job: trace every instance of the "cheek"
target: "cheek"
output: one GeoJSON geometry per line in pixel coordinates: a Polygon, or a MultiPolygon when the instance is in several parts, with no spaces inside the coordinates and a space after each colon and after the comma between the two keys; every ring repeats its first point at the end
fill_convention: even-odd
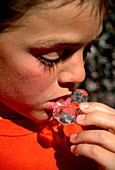
{"type": "Polygon", "coordinates": [[[28,63],[28,68],[26,65],[26,67],[24,66],[20,74],[22,75],[19,78],[23,87],[24,87],[26,91],[33,93],[34,96],[35,94],[35,97],[38,93],[39,95],[39,96],[46,92],[54,83],[55,82],[55,78],[53,77],[55,77],[53,73],[52,74],[48,71],[47,71],[42,67],[37,64],[32,63],[29,65],[28,63]]]}
{"type": "MultiPolygon", "coordinates": [[[[51,99],[51,95],[53,94],[53,91],[51,90],[54,83],[53,82],[53,78],[47,74],[43,74],[38,72],[38,74],[33,71],[32,70],[30,74],[28,74],[22,71],[24,73],[20,75],[16,73],[20,73],[19,72],[15,72],[15,75],[13,75],[9,73],[9,76],[5,76],[4,79],[2,86],[0,86],[0,101],[13,110],[24,115],[30,115],[32,112],[32,116],[33,115],[37,113],[38,120],[39,118],[38,111],[40,110],[44,110],[44,108],[47,102],[51,99]]],[[[1,80],[0,83],[1,85],[1,80]]]]}
{"type": "Polygon", "coordinates": [[[0,85],[0,89],[3,99],[4,97],[9,99],[13,102],[23,103],[33,105],[35,105],[36,102],[43,102],[46,98],[46,101],[48,96],[47,94],[50,88],[53,86],[54,82],[54,74],[48,71],[45,71],[45,69],[43,67],[39,66],[38,61],[37,63],[34,59],[32,60],[25,59],[21,60],[15,60],[17,61],[12,60],[12,62],[7,63],[3,64],[6,66],[0,72],[1,76],[0,85]],[[43,97],[46,96],[45,98],[43,97]]]}

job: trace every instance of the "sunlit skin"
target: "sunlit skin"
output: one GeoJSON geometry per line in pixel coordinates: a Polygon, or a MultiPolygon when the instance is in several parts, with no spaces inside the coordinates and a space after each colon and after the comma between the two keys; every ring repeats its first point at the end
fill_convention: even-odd
{"type": "MultiPolygon", "coordinates": [[[[51,104],[54,104],[61,100],[62,102],[67,103],[75,83],[80,83],[85,79],[84,59],[88,52],[89,47],[92,43],[100,34],[102,30],[102,26],[103,14],[100,18],[100,14],[93,7],[92,11],[92,4],[86,2],[81,5],[78,5],[78,1],[75,1],[56,8],[53,6],[41,10],[39,7],[34,8],[26,13],[20,21],[16,25],[5,32],[0,34],[0,96],[1,104],[0,102],[1,118],[17,118],[17,114],[15,112],[30,118],[35,121],[39,122],[50,121],[52,118],[52,111],[51,104]],[[46,60],[48,61],[46,66],[46,60]]],[[[89,130],[85,130],[79,134],[75,134],[70,137],[70,141],[72,145],[70,149],[75,155],[79,154],[89,158],[104,166],[106,170],[115,170],[115,110],[103,104],[91,102],[80,104],[80,110],[84,113],[78,116],[76,122],[83,126],[89,126],[89,130]],[[94,125],[103,129],[97,130],[91,130],[89,125],[94,125]]]]}
{"type": "Polygon", "coordinates": [[[1,34],[0,39],[0,94],[1,102],[5,104],[9,107],[18,112],[37,121],[47,120],[50,112],[44,109],[49,109],[48,102],[62,96],[70,95],[75,83],[79,83],[83,81],[85,77],[84,63],[83,58],[83,52],[88,44],[92,42],[100,34],[102,27],[100,20],[98,16],[96,16],[95,12],[91,13],[91,6],[85,10],[85,13],[83,13],[86,4],[81,8],[77,7],[75,2],[63,6],[59,8],[52,8],[41,10],[36,8],[34,14],[33,11],[28,12],[18,24],[18,27],[12,29],[5,33],[1,34]],[[48,67],[42,64],[39,60],[35,55],[43,55],[44,58],[51,60],[55,60],[60,57],[60,59],[65,49],[69,49],[70,53],[64,60],[56,64],[52,67],[48,67]]]}

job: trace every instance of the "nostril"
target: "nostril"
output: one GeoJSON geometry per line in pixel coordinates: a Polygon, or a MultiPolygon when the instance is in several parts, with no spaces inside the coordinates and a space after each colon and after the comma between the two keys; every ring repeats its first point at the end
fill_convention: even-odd
{"type": "Polygon", "coordinates": [[[74,86],[75,88],[75,83],[59,83],[59,86],[63,88],[68,88],[70,90],[68,91],[73,91],[74,86]]]}

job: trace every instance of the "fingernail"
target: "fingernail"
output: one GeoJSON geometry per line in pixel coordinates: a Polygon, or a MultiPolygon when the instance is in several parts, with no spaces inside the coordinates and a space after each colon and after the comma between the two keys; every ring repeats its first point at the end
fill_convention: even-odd
{"type": "Polygon", "coordinates": [[[78,134],[72,134],[70,137],[70,139],[75,139],[77,135],[78,134]]]}
{"type": "Polygon", "coordinates": [[[79,156],[79,154],[75,153],[75,151],[76,145],[72,145],[70,148],[70,150],[75,156],[79,156]]]}
{"type": "Polygon", "coordinates": [[[85,114],[82,114],[77,116],[77,121],[81,121],[85,119],[85,114]]]}
{"type": "Polygon", "coordinates": [[[76,146],[77,145],[72,145],[70,148],[71,152],[73,152],[76,146]]]}
{"type": "Polygon", "coordinates": [[[83,102],[85,103],[80,103],[80,108],[84,108],[85,109],[89,107],[89,106],[88,102],[83,102]]]}

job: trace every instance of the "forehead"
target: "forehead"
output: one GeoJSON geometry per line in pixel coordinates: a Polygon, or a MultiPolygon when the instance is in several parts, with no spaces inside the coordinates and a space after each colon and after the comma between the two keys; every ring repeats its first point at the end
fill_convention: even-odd
{"type": "Polygon", "coordinates": [[[92,3],[86,2],[79,4],[79,0],[77,1],[73,1],[73,2],[58,6],[54,5],[45,6],[45,4],[42,8],[39,6],[37,6],[27,12],[24,17],[20,20],[19,25],[22,31],[21,33],[23,34],[22,36],[25,42],[27,40],[31,44],[41,39],[41,44],[45,43],[42,40],[46,39],[46,41],[51,43],[55,40],[56,41],[63,41],[64,43],[69,42],[73,44],[76,43],[85,43],[83,42],[89,43],[87,42],[93,40],[100,34],[102,27],[102,20],[100,19],[100,15],[95,8],[92,12],[92,3]]]}
{"type": "Polygon", "coordinates": [[[27,13],[27,22],[23,21],[27,24],[24,25],[29,25],[28,29],[32,27],[33,31],[37,32],[42,30],[42,33],[46,34],[47,33],[51,31],[53,33],[54,31],[56,35],[56,32],[70,35],[70,33],[72,37],[72,33],[74,33],[79,36],[79,31],[87,34],[85,35],[88,36],[90,31],[90,34],[94,34],[94,38],[96,38],[100,32],[102,24],[102,19],[100,16],[100,14],[97,9],[93,9],[92,11],[92,3],[88,1],[81,4],[79,4],[79,0],[78,1],[74,1],[61,6],[61,5],[57,7],[55,5],[47,6],[49,7],[40,8],[40,6],[37,7],[27,13]],[[45,30],[44,28],[45,26],[45,30]]]}

